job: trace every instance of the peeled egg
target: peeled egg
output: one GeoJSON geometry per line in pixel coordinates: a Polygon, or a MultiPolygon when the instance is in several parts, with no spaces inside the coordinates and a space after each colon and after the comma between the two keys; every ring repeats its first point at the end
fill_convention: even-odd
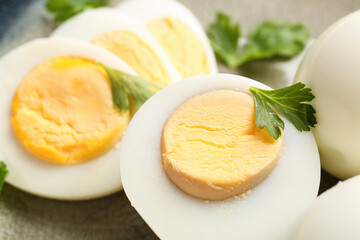
{"type": "Polygon", "coordinates": [[[360,97],[359,93],[360,89],[360,68],[357,66],[360,58],[360,49],[359,45],[360,37],[360,11],[357,11],[339,20],[325,31],[315,42],[304,57],[296,75],[295,81],[300,82],[304,82],[308,87],[312,88],[315,98],[312,105],[316,108],[318,125],[313,129],[313,133],[318,145],[320,151],[322,167],[327,171],[338,178],[345,179],[360,174],[360,133],[358,126],[360,119],[360,109],[359,105],[360,97]]]}
{"type": "Polygon", "coordinates": [[[177,1],[169,0],[159,0],[151,1],[151,10],[149,10],[149,2],[146,0],[132,0],[120,3],[117,7],[119,10],[135,18],[147,27],[160,44],[182,77],[183,78],[201,74],[216,73],[217,69],[216,60],[208,39],[201,25],[191,11],[177,1]]]}
{"type": "Polygon", "coordinates": [[[334,187],[320,195],[316,201],[310,206],[297,228],[292,239],[297,240],[315,240],[319,239],[334,240],[342,239],[351,240],[356,240],[360,239],[360,231],[359,227],[360,217],[360,194],[358,190],[360,189],[360,176],[356,176],[343,182],[340,182],[334,187]]]}
{"type": "Polygon", "coordinates": [[[161,239],[217,239],[288,240],[307,206],[316,198],[320,179],[320,163],[316,144],[311,132],[298,132],[289,122],[285,121],[283,150],[280,160],[271,174],[260,184],[249,192],[240,196],[221,201],[205,201],[191,196],[181,190],[172,183],[163,170],[161,152],[161,141],[164,125],[169,117],[179,105],[189,99],[202,93],[215,90],[226,89],[238,91],[250,94],[248,90],[250,86],[269,89],[267,86],[244,77],[226,74],[213,74],[192,77],[175,83],[162,90],[149,99],[135,115],[132,120],[123,139],[120,157],[121,175],[125,192],[131,203],[145,221],[161,239]]]}
{"type": "Polygon", "coordinates": [[[113,9],[107,8],[100,8],[98,9],[88,10],[72,18],[57,28],[51,35],[55,37],[63,37],[77,39],[87,41],[104,48],[113,53],[119,57],[134,69],[135,72],[142,78],[157,84],[162,87],[164,87],[180,79],[180,76],[157,42],[144,26],[136,21],[136,19],[130,17],[113,9]]]}
{"type": "MultiPolygon", "coordinates": [[[[106,195],[122,189],[121,179],[119,173],[119,142],[111,149],[102,155],[81,164],[64,166],[43,161],[25,149],[15,134],[13,127],[10,122],[12,102],[19,85],[28,74],[39,64],[59,56],[81,57],[95,62],[100,62],[108,66],[132,74],[136,73],[126,64],[114,55],[100,48],[85,42],[66,39],[51,38],[53,39],[38,39],[27,43],[11,51],[0,60],[0,99],[1,105],[0,112],[0,159],[6,163],[10,173],[6,181],[16,187],[30,193],[49,198],[69,200],[89,199],[106,195]]],[[[41,92],[29,92],[30,99],[37,96],[41,98],[41,92]]],[[[75,80],[73,87],[75,91],[81,91],[82,85],[77,85],[75,80]]],[[[64,103],[71,100],[73,96],[64,96],[64,103]]],[[[37,116],[34,110],[28,109],[33,112],[32,116],[37,116]]],[[[30,120],[23,117],[24,122],[30,120]]],[[[64,69],[70,67],[65,64],[64,69]]],[[[96,102],[89,97],[89,101],[96,102]]],[[[50,132],[49,142],[52,138],[50,132]]],[[[50,80],[54,77],[49,75],[50,80]]],[[[44,121],[47,121],[45,116],[44,121]]]]}

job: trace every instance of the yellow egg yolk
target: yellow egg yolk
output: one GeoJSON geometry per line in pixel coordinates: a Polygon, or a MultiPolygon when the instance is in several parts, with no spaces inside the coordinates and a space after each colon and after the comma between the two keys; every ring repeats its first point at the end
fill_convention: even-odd
{"type": "Polygon", "coordinates": [[[139,77],[154,83],[161,87],[164,87],[172,83],[171,77],[167,69],[166,69],[158,55],[154,51],[154,50],[137,35],[131,32],[127,31],[114,31],[102,35],[93,40],[93,43],[99,46],[104,48],[113,53],[123,60],[132,67],[139,77]]]}
{"type": "Polygon", "coordinates": [[[92,60],[79,57],[73,56],[69,57],[56,57],[45,61],[39,64],[24,77],[17,90],[13,100],[12,107],[11,123],[18,138],[25,148],[38,157],[49,162],[68,165],[81,163],[103,154],[114,146],[116,142],[120,140],[130,120],[130,112],[122,113],[115,108],[113,104],[110,82],[103,68],[92,60]]]}
{"type": "Polygon", "coordinates": [[[254,102],[251,96],[245,93],[228,90],[217,90],[199,95],[189,99],[181,105],[171,114],[164,127],[162,137],[162,161],[164,170],[169,178],[183,191],[195,197],[208,200],[221,200],[244,193],[253,188],[263,181],[275,167],[281,155],[283,143],[282,137],[275,141],[269,134],[266,129],[261,130],[255,124],[255,117],[254,102]]]}
{"type": "Polygon", "coordinates": [[[159,42],[183,78],[202,74],[206,74],[210,72],[208,57],[202,43],[195,33],[185,24],[181,20],[174,18],[163,18],[161,19],[153,20],[148,24],[148,28],[159,42]]]}

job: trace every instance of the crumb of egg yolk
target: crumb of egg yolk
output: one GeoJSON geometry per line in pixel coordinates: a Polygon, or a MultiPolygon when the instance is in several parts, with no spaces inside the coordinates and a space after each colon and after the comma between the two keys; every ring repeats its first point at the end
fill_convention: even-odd
{"type": "Polygon", "coordinates": [[[230,90],[216,90],[218,91],[207,92],[191,98],[178,107],[170,116],[164,127],[162,137],[162,157],[163,169],[172,182],[185,192],[195,197],[206,200],[222,200],[243,194],[260,184],[271,172],[275,167],[281,155],[283,144],[282,135],[278,140],[274,140],[265,129],[261,130],[255,124],[255,112],[253,98],[248,94],[230,90]]]}
{"type": "Polygon", "coordinates": [[[69,57],[56,57],[40,63],[27,74],[19,85],[14,97],[11,110],[11,123],[18,138],[25,148],[42,160],[58,164],[66,165],[82,163],[103,154],[114,146],[116,142],[120,140],[130,120],[130,112],[122,113],[114,107],[112,97],[110,82],[103,68],[94,61],[76,56],[69,57]]]}
{"type": "Polygon", "coordinates": [[[208,58],[204,47],[202,43],[195,33],[185,24],[181,20],[174,18],[169,18],[165,18],[154,20],[149,23],[147,27],[159,42],[182,77],[185,78],[192,76],[210,73],[210,68],[208,58]]]}
{"type": "Polygon", "coordinates": [[[150,46],[146,43],[137,35],[131,32],[127,31],[121,31],[119,30],[106,33],[94,39],[92,43],[108,50],[116,55],[123,60],[132,67],[139,77],[149,81],[161,87],[165,87],[172,83],[171,76],[159,57],[150,46]]]}

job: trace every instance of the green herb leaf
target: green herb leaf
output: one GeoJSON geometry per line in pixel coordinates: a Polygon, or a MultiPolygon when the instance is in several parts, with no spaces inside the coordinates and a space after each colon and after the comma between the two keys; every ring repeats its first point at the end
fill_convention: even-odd
{"type": "Polygon", "coordinates": [[[217,16],[216,22],[209,26],[208,31],[209,39],[216,55],[225,62],[228,66],[233,67],[237,67],[237,59],[239,58],[238,53],[238,40],[241,35],[241,27],[237,24],[231,24],[230,17],[223,13],[219,12],[217,16]]]}
{"type": "Polygon", "coordinates": [[[255,101],[256,123],[257,126],[262,129],[265,127],[273,138],[276,139],[281,135],[281,128],[284,129],[284,123],[274,110],[275,110],[288,120],[300,131],[309,131],[310,127],[308,126],[314,127],[316,123],[315,110],[310,104],[306,103],[312,101],[315,97],[311,92],[311,88],[305,88],[305,84],[301,83],[297,83],[291,86],[275,90],[265,90],[253,87],[249,89],[253,96],[255,101]]]}
{"type": "Polygon", "coordinates": [[[264,59],[276,57],[290,58],[295,56],[301,52],[305,47],[309,37],[309,32],[305,26],[301,24],[295,24],[288,22],[267,21],[255,28],[250,35],[239,59],[238,60],[237,65],[239,66],[245,63],[253,60],[264,59]]]}
{"type": "Polygon", "coordinates": [[[160,87],[152,83],[137,77],[133,75],[110,68],[100,63],[105,70],[110,80],[112,88],[112,95],[114,104],[120,111],[125,112],[129,110],[130,106],[129,97],[131,98],[136,108],[139,109],[156,91],[161,89],[160,87]]]}
{"type": "Polygon", "coordinates": [[[108,4],[109,0],[47,0],[46,5],[47,10],[52,13],[54,14],[55,22],[60,23],[65,21],[71,17],[87,9],[96,8],[104,6],[108,4]]]}
{"type": "Polygon", "coordinates": [[[9,172],[7,169],[7,168],[6,164],[2,161],[0,161],[0,192],[1,192],[3,185],[7,176],[9,172]]]}
{"type": "Polygon", "coordinates": [[[240,52],[238,48],[238,41],[241,33],[239,24],[231,24],[231,20],[229,16],[223,13],[218,13],[215,23],[211,24],[208,29],[208,33],[209,39],[216,55],[230,67],[235,68],[239,67],[245,63],[255,60],[266,59],[277,57],[290,58],[295,56],[303,50],[309,37],[309,32],[305,26],[301,24],[295,24],[288,22],[267,21],[256,27],[250,34],[242,51],[240,52]]]}

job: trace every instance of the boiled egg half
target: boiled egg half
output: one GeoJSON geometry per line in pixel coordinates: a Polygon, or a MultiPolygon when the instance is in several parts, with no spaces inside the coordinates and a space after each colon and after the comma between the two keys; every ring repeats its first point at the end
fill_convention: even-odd
{"type": "Polygon", "coordinates": [[[120,3],[117,7],[120,11],[129,15],[135,18],[140,22],[147,27],[160,44],[180,74],[183,79],[191,76],[212,73],[217,73],[217,67],[215,57],[207,37],[201,25],[191,11],[177,1],[169,0],[155,0],[150,3],[146,0],[133,0],[120,3]],[[151,6],[151,10],[149,10],[149,3],[151,6]]]}
{"type": "Polygon", "coordinates": [[[85,42],[66,39],[53,38],[33,40],[11,51],[0,60],[0,118],[0,159],[6,163],[10,172],[7,182],[20,189],[41,196],[58,199],[71,200],[89,199],[106,195],[122,189],[121,179],[118,171],[119,165],[119,145],[132,115],[129,111],[121,112],[114,107],[112,98],[110,82],[104,70],[99,63],[132,74],[136,74],[129,66],[114,55],[103,49],[85,42]]]}
{"type": "Polygon", "coordinates": [[[155,39],[145,27],[134,19],[113,9],[107,8],[100,8],[86,11],[72,18],[57,28],[52,34],[53,37],[64,37],[82,40],[90,42],[107,50],[113,53],[132,67],[139,77],[152,82],[161,87],[164,87],[180,79],[180,76],[160,46],[155,39]]]}
{"type": "Polygon", "coordinates": [[[289,122],[285,121],[286,126],[282,138],[276,141],[269,137],[268,133],[256,128],[254,121],[253,101],[248,90],[250,86],[268,89],[265,85],[244,77],[226,74],[214,74],[191,77],[173,84],[157,93],[145,103],[133,118],[123,138],[120,157],[121,175],[125,192],[134,207],[153,230],[162,239],[218,239],[289,240],[304,210],[317,196],[320,178],[320,163],[316,144],[311,132],[298,132],[289,122]],[[217,163],[218,159],[226,159],[225,163],[217,163]],[[231,106],[230,110],[223,106],[231,106]]]}

